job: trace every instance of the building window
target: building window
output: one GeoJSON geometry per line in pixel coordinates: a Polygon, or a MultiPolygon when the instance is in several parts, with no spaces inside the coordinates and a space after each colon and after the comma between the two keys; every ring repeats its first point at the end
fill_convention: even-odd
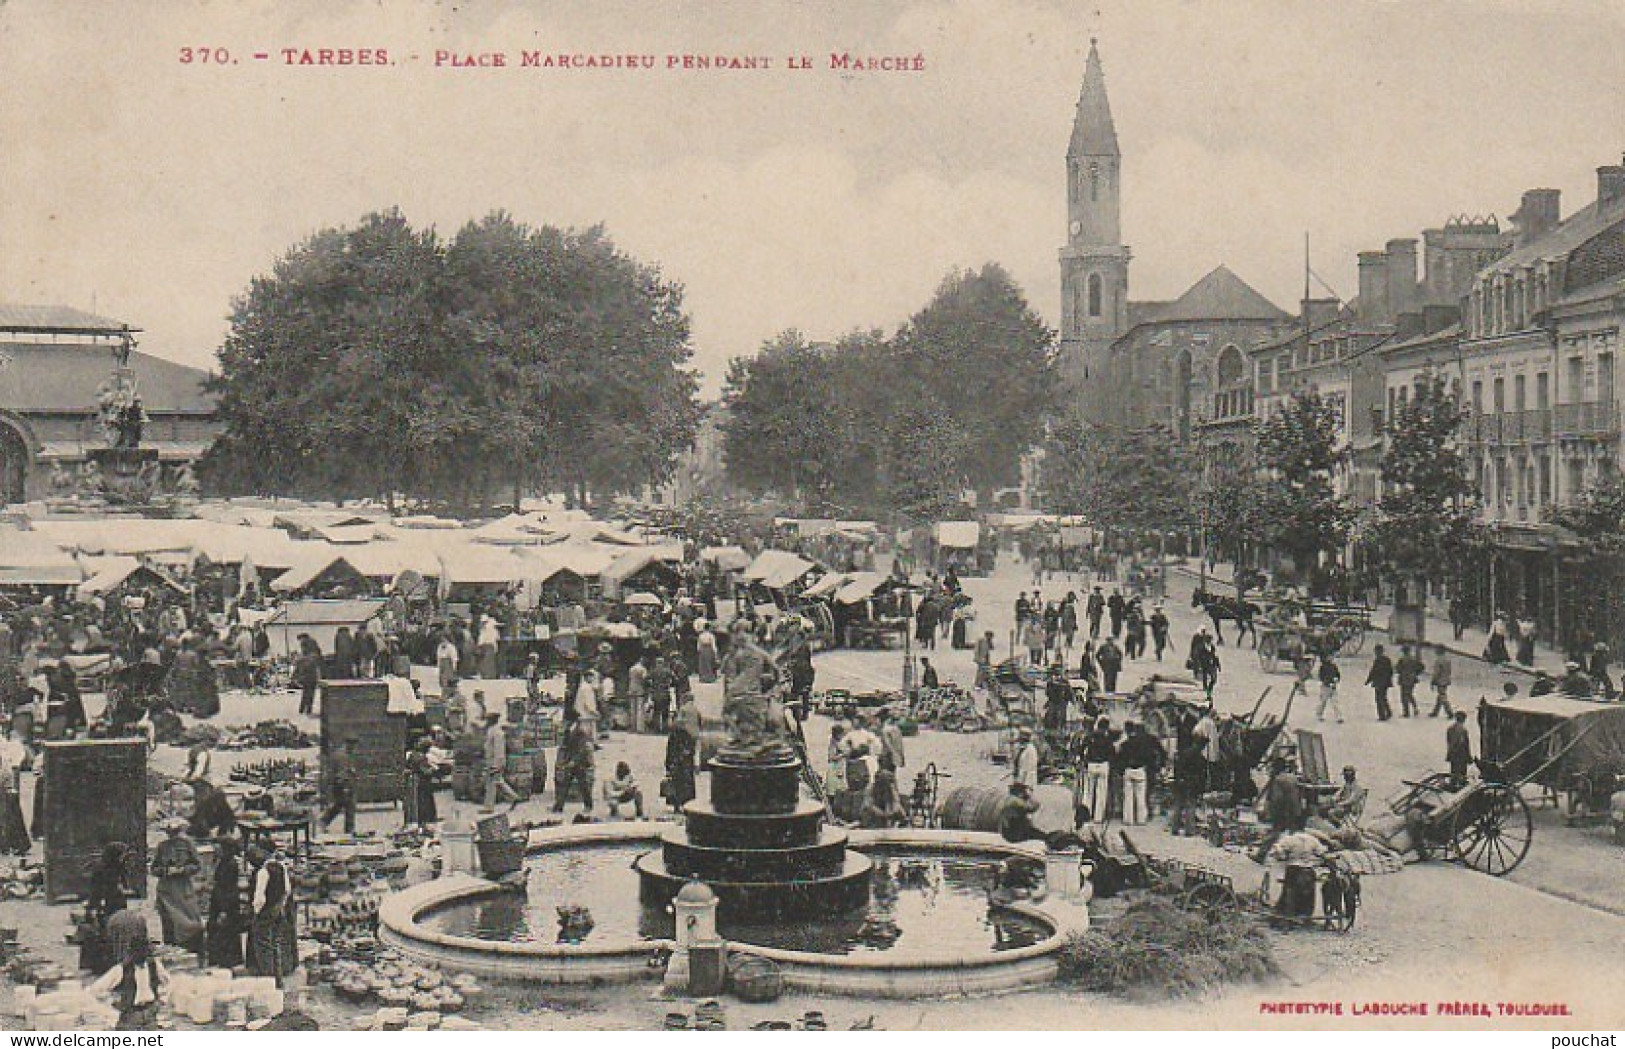
{"type": "Polygon", "coordinates": [[[1102,283],[1099,274],[1091,274],[1088,279],[1088,313],[1090,317],[1100,317],[1102,305],[1102,283]]]}
{"type": "Polygon", "coordinates": [[[1483,410],[1483,384],[1481,380],[1475,380],[1472,385],[1472,409],[1475,414],[1482,414],[1483,410]]]}
{"type": "Polygon", "coordinates": [[[1567,501],[1572,502],[1577,499],[1584,491],[1584,461],[1577,457],[1572,457],[1566,460],[1567,480],[1567,501]]]}
{"type": "Polygon", "coordinates": [[[1100,169],[1098,163],[1091,163],[1088,168],[1090,201],[1094,202],[1098,200],[1100,177],[1100,169]]]}
{"type": "Polygon", "coordinates": [[[1549,454],[1542,453],[1536,459],[1539,504],[1544,506],[1550,503],[1552,498],[1551,487],[1551,464],[1549,454]]]}
{"type": "Polygon", "coordinates": [[[1612,401],[1614,397],[1614,382],[1615,360],[1614,353],[1602,353],[1598,355],[1597,366],[1597,393],[1596,400],[1606,402],[1612,401]]]}
{"type": "Polygon", "coordinates": [[[1536,408],[1540,410],[1548,409],[1550,405],[1549,375],[1545,371],[1536,374],[1536,408]]]}
{"type": "Polygon", "coordinates": [[[1504,377],[1498,377],[1493,380],[1493,408],[1495,413],[1499,414],[1505,411],[1505,382],[1504,377]]]}
{"type": "Polygon", "coordinates": [[[1564,403],[1579,403],[1585,401],[1584,378],[1584,357],[1576,355],[1568,358],[1568,369],[1566,398],[1564,403]]]}
{"type": "Polygon", "coordinates": [[[1514,377],[1514,411],[1521,412],[1525,410],[1526,404],[1526,378],[1521,374],[1514,377]]]}

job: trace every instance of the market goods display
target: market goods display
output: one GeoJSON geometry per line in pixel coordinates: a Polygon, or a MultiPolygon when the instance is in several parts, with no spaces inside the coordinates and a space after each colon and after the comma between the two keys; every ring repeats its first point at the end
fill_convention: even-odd
{"type": "Polygon", "coordinates": [[[410,962],[396,952],[385,950],[368,959],[338,959],[325,969],[326,977],[340,997],[355,1004],[377,1002],[387,1007],[418,1012],[457,1013],[482,994],[483,990],[476,978],[467,973],[446,975],[433,968],[410,962]]]}

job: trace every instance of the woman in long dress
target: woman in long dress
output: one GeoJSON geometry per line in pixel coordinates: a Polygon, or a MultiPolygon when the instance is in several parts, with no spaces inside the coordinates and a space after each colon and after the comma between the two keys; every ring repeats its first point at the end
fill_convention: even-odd
{"type": "Polygon", "coordinates": [[[156,902],[164,942],[201,953],[203,924],[199,911],[193,879],[201,869],[201,861],[195,846],[180,833],[188,826],[185,820],[177,818],[165,822],[164,829],[168,837],[155,848],[151,862],[154,875],[157,879],[156,902]]]}
{"type": "Polygon", "coordinates": [[[405,762],[405,789],[403,797],[404,827],[427,826],[438,822],[437,806],[434,791],[434,770],[428,755],[430,741],[426,736],[407,754],[405,762]]]}
{"type": "Polygon", "coordinates": [[[700,681],[707,684],[715,683],[718,679],[719,653],[716,636],[708,624],[698,634],[696,642],[696,655],[697,671],[700,681]]]}
{"type": "Polygon", "coordinates": [[[14,853],[25,856],[30,850],[31,842],[20,803],[20,782],[21,766],[28,761],[28,752],[23,744],[8,737],[0,738],[0,853],[14,853]]]}
{"type": "Polygon", "coordinates": [[[233,968],[244,963],[243,937],[244,921],[240,882],[241,870],[238,845],[234,838],[218,838],[206,929],[206,958],[210,967],[233,968]]]}
{"type": "Polygon", "coordinates": [[[695,768],[698,742],[697,718],[684,715],[694,705],[691,698],[672,721],[668,735],[664,762],[667,782],[666,798],[674,810],[681,811],[683,805],[697,796],[695,768]]]}

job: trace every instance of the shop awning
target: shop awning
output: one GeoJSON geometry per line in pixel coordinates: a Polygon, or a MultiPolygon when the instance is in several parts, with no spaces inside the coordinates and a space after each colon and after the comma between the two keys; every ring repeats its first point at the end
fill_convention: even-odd
{"type": "Polygon", "coordinates": [[[855,604],[869,599],[887,583],[887,577],[881,573],[864,572],[854,574],[849,580],[835,595],[835,600],[842,604],[855,604]]]}
{"type": "Polygon", "coordinates": [[[770,589],[783,589],[801,578],[815,567],[813,563],[790,552],[775,550],[765,550],[745,569],[744,578],[751,581],[759,582],[770,589]]]}
{"type": "Polygon", "coordinates": [[[937,522],[934,527],[936,541],[940,546],[958,549],[971,549],[976,547],[980,540],[980,523],[973,521],[937,522]]]}

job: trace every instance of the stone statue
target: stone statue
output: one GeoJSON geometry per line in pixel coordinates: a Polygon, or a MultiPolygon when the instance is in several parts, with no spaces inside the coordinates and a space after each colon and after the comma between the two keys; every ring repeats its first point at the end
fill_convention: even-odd
{"type": "Polygon", "coordinates": [[[126,370],[120,369],[101,384],[97,394],[100,421],[108,446],[132,449],[139,446],[145,421],[145,414],[134,376],[126,370]]]}
{"type": "Polygon", "coordinates": [[[190,463],[183,463],[177,470],[174,480],[174,490],[176,494],[184,496],[196,496],[199,491],[199,486],[190,463]]]}
{"type": "Polygon", "coordinates": [[[765,742],[775,734],[771,721],[771,692],[777,681],[777,670],[771,655],[757,644],[746,622],[736,619],[730,640],[729,650],[721,665],[724,681],[723,718],[728,727],[730,742],[750,746],[765,742]]]}
{"type": "Polygon", "coordinates": [[[53,464],[49,479],[50,491],[55,495],[65,497],[72,494],[75,486],[74,478],[60,461],[53,464]]]}

